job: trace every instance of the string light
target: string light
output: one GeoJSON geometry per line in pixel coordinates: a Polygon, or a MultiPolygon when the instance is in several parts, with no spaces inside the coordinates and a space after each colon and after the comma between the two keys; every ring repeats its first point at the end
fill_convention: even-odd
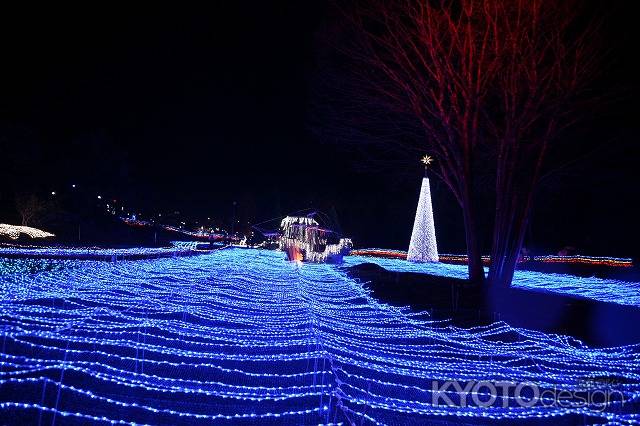
{"type": "MultiPolygon", "coordinates": [[[[625,400],[636,401],[640,393],[640,347],[592,348],[572,338],[510,327],[504,321],[464,330],[429,318],[427,314],[384,304],[373,298],[363,284],[349,278],[339,269],[327,264],[297,264],[285,261],[283,252],[231,249],[198,256],[112,262],[67,260],[58,268],[43,268],[31,273],[13,269],[0,271],[0,326],[3,331],[0,377],[3,394],[0,411],[3,418],[37,421],[39,415],[72,417],[82,421],[120,423],[209,423],[214,420],[283,422],[295,424],[372,423],[424,423],[436,415],[467,419],[533,419],[575,415],[615,423],[636,423],[638,416],[620,408],[620,398],[605,410],[596,405],[520,408],[511,395],[492,407],[433,405],[432,380],[505,380],[537,383],[542,387],[576,391],[585,378],[617,377],[613,386],[625,400]]],[[[378,259],[417,268],[440,265],[378,259]]],[[[357,257],[347,257],[347,261],[363,261],[357,257]]],[[[453,398],[454,389],[444,392],[453,398]]]]}
{"type": "Polygon", "coordinates": [[[352,250],[350,254],[354,256],[364,256],[379,257],[388,258],[407,259],[407,252],[400,250],[383,249],[371,248],[366,248],[364,249],[358,249],[352,250]]]}
{"type": "MultiPolygon", "coordinates": [[[[607,278],[587,277],[581,277],[573,275],[522,270],[515,270],[512,287],[535,291],[539,291],[565,294],[625,305],[640,306],[640,283],[607,278]]],[[[462,279],[468,279],[468,270],[465,264],[429,263],[422,264],[405,261],[390,257],[348,256],[345,260],[345,266],[352,266],[364,263],[374,263],[390,271],[420,273],[462,279]]],[[[445,258],[451,255],[442,255],[441,258],[445,258]]],[[[373,252],[369,248],[368,253],[373,252]]]]}
{"type": "Polygon", "coordinates": [[[431,156],[425,155],[421,160],[425,167],[425,174],[422,180],[421,190],[413,226],[409,248],[406,259],[410,261],[419,262],[438,262],[438,253],[432,207],[429,178],[426,173],[427,166],[431,164],[432,160],[431,156]]]}
{"type": "Polygon", "coordinates": [[[5,224],[0,224],[0,236],[9,238],[14,239],[18,239],[22,233],[32,238],[43,238],[54,237],[55,235],[51,233],[35,228],[26,226],[20,226],[5,224]]]}
{"type": "Polygon", "coordinates": [[[165,257],[187,256],[202,253],[202,251],[197,249],[197,242],[189,242],[173,241],[169,247],[153,247],[149,248],[141,247],[117,249],[107,249],[95,247],[77,248],[70,247],[66,248],[34,246],[14,246],[0,247],[0,257],[22,258],[67,259],[106,260],[116,261],[117,260],[165,257]]]}
{"type": "Polygon", "coordinates": [[[589,265],[594,265],[614,267],[633,267],[632,259],[628,258],[598,257],[578,255],[566,256],[561,256],[550,255],[546,256],[535,256],[531,259],[536,262],[549,263],[580,264],[589,265]]]}
{"type": "MultiPolygon", "coordinates": [[[[566,264],[575,264],[596,266],[619,267],[633,267],[633,262],[631,258],[599,257],[595,256],[575,255],[560,256],[558,255],[548,255],[544,256],[523,256],[518,259],[517,263],[538,262],[543,263],[566,264]]],[[[352,255],[403,259],[407,257],[407,251],[375,248],[364,248],[350,251],[352,255]]],[[[446,263],[467,264],[467,255],[445,254],[439,254],[439,261],[446,263]]],[[[482,256],[483,263],[487,266],[490,265],[490,256],[482,256]]]]}

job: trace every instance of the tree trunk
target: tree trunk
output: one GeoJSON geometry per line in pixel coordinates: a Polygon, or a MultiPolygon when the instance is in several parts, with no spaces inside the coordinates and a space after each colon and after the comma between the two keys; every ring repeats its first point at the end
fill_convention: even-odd
{"type": "Polygon", "coordinates": [[[516,266],[526,233],[531,193],[527,193],[524,198],[514,194],[498,195],[495,221],[494,226],[494,236],[491,253],[491,262],[487,281],[489,286],[503,288],[510,287],[516,266]]]}
{"type": "Polygon", "coordinates": [[[469,280],[473,283],[479,285],[484,283],[485,278],[478,235],[477,223],[475,213],[475,207],[471,197],[469,191],[465,191],[461,199],[462,203],[463,217],[467,252],[469,280]]]}
{"type": "Polygon", "coordinates": [[[548,141],[546,139],[542,144],[540,151],[536,153],[519,153],[512,148],[518,145],[512,141],[504,145],[505,149],[500,153],[496,183],[496,207],[491,255],[491,263],[489,268],[488,281],[489,286],[503,288],[509,287],[511,284],[526,232],[533,199],[534,190],[537,184],[548,141]],[[535,159],[534,167],[527,171],[522,162],[517,161],[524,156],[535,159]]]}

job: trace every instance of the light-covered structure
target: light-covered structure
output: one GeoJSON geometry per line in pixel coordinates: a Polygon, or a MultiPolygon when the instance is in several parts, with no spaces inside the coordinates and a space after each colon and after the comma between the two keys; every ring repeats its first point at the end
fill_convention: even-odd
{"type": "Polygon", "coordinates": [[[427,173],[427,167],[432,161],[431,157],[426,156],[421,160],[425,165],[425,173],[423,179],[412,232],[409,248],[406,260],[420,262],[435,262],[439,261],[434,222],[429,179],[427,173]]]}
{"type": "Polygon", "coordinates": [[[35,228],[26,226],[22,226],[5,224],[0,224],[0,237],[7,237],[11,239],[18,239],[22,235],[26,235],[31,238],[45,238],[54,237],[55,235],[51,233],[35,228]]]}
{"type": "Polygon", "coordinates": [[[288,260],[299,261],[340,263],[342,260],[343,256],[348,254],[352,246],[351,240],[347,238],[340,238],[335,231],[322,227],[313,217],[287,216],[282,221],[280,227],[281,232],[280,243],[280,249],[286,252],[288,260]]]}

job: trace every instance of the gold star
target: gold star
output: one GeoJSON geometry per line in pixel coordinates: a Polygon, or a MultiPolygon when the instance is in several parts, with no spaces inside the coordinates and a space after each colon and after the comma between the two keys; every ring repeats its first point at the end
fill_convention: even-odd
{"type": "Polygon", "coordinates": [[[425,155],[421,160],[422,163],[426,166],[430,165],[432,163],[433,159],[431,156],[427,155],[425,155]]]}

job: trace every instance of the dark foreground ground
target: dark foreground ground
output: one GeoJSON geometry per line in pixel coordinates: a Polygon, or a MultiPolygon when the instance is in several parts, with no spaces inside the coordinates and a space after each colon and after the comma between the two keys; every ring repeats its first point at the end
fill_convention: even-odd
{"type": "Polygon", "coordinates": [[[556,293],[537,292],[520,289],[513,289],[490,291],[470,285],[464,280],[418,273],[390,272],[375,264],[368,263],[346,268],[347,273],[352,277],[366,282],[377,298],[390,304],[410,306],[416,311],[428,310],[434,319],[451,319],[454,326],[471,327],[502,320],[513,326],[572,336],[594,346],[616,346],[640,342],[640,308],[567,296],[556,293]]]}

